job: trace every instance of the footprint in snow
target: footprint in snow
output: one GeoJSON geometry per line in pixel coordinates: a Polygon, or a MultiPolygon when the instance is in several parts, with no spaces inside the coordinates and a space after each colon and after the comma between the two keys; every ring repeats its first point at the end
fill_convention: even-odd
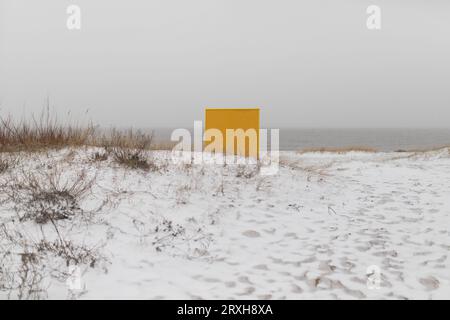
{"type": "Polygon", "coordinates": [[[242,233],[244,234],[242,235],[252,238],[260,237],[260,233],[256,232],[258,231],[250,230],[248,230],[242,233]]]}
{"type": "Polygon", "coordinates": [[[422,285],[428,290],[434,290],[438,288],[439,286],[439,280],[433,277],[434,276],[430,276],[426,278],[422,278],[419,280],[422,285]]]}

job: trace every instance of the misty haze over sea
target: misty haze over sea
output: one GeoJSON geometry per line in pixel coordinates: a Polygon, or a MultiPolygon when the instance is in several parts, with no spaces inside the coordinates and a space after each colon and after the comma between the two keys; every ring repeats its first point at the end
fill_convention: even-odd
{"type": "MultiPolygon", "coordinates": [[[[420,150],[433,148],[450,145],[450,129],[381,129],[304,129],[280,128],[280,151],[297,150],[327,147],[331,148],[352,147],[369,147],[381,151],[420,150]]],[[[173,129],[165,128],[153,129],[155,141],[160,142],[166,142],[170,140],[170,136],[173,129]]]]}

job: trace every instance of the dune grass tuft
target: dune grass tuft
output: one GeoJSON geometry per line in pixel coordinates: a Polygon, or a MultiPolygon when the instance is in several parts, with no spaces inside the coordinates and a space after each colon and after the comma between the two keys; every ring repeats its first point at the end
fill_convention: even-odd
{"type": "Polygon", "coordinates": [[[0,151],[35,151],[48,148],[58,148],[70,146],[79,146],[89,144],[95,132],[95,127],[91,124],[83,126],[74,123],[65,125],[60,122],[55,114],[53,116],[48,108],[42,111],[39,117],[32,116],[31,120],[21,120],[17,121],[10,116],[4,117],[0,117],[0,151]]]}
{"type": "MultiPolygon", "coordinates": [[[[81,125],[75,122],[71,121],[64,123],[59,120],[56,114],[52,114],[48,107],[42,111],[38,117],[33,116],[27,120],[23,119],[17,120],[10,116],[4,117],[0,116],[0,152],[15,152],[20,151],[29,152],[60,148],[85,146],[102,147],[114,156],[116,160],[125,161],[125,162],[134,161],[140,156],[143,150],[169,150],[173,148],[174,144],[161,142],[156,145],[153,141],[153,133],[147,133],[142,131],[130,129],[119,130],[114,128],[107,130],[102,130],[91,122],[86,125],[81,125]],[[139,155],[134,151],[138,150],[139,155]]],[[[94,160],[105,160],[101,157],[94,160]]]]}

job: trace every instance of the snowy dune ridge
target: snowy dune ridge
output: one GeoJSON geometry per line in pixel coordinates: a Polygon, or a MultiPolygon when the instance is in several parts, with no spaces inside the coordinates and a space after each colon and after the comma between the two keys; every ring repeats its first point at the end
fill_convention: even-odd
{"type": "Polygon", "coordinates": [[[450,149],[416,153],[348,152],[344,154],[280,152],[280,171],[274,176],[261,176],[255,166],[193,165],[175,164],[170,161],[171,153],[166,151],[148,151],[152,166],[144,169],[132,169],[119,165],[98,148],[81,147],[33,153],[0,153],[0,299],[321,299],[450,299],[450,149]],[[380,270],[373,279],[373,270],[380,270]]]}

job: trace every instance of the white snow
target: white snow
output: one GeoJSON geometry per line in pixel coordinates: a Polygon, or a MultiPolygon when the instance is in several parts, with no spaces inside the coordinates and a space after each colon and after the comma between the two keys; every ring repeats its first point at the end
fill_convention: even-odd
{"type": "MultiPolygon", "coordinates": [[[[78,218],[57,221],[65,240],[94,247],[103,258],[92,267],[80,264],[82,290],[70,288],[63,278],[52,277],[50,272],[45,272],[46,293],[43,298],[116,299],[437,299],[450,299],[450,155],[448,149],[419,153],[309,153],[281,152],[279,174],[272,176],[252,175],[252,168],[245,169],[250,177],[237,176],[242,168],[209,164],[199,165],[175,165],[170,162],[170,154],[161,150],[149,156],[168,166],[157,172],[127,169],[119,166],[111,161],[95,162],[89,160],[95,149],[79,149],[20,155],[19,165],[0,175],[2,184],[20,172],[35,172],[58,169],[67,177],[73,177],[85,169],[89,177],[95,177],[95,183],[81,203],[83,209],[92,211],[89,220],[78,218]],[[380,288],[368,288],[368,268],[380,268],[380,288]]],[[[19,222],[12,204],[7,201],[0,204],[0,222],[9,230],[18,230],[35,240],[44,237],[56,237],[51,225],[41,227],[33,221],[19,222]]],[[[12,245],[2,238],[0,248],[13,248],[12,255],[19,255],[23,247],[12,245]]],[[[67,267],[64,263],[55,264],[54,258],[48,258],[47,264],[65,271],[67,267]]],[[[8,292],[0,290],[0,298],[8,298],[8,292]]],[[[3,269],[8,269],[7,263],[12,259],[2,261],[3,269]]]]}

